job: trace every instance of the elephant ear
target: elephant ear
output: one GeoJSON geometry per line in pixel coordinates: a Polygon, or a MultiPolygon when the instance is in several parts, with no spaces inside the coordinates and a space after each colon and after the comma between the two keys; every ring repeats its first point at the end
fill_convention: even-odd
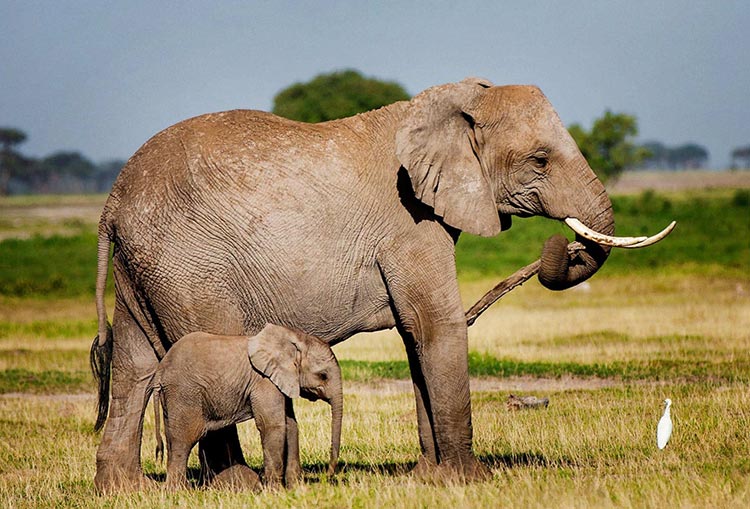
{"type": "Polygon", "coordinates": [[[449,225],[460,230],[483,236],[493,236],[502,230],[492,185],[475,152],[476,137],[473,130],[474,120],[470,112],[472,106],[492,83],[472,77],[461,82],[439,86],[428,89],[414,97],[406,114],[396,133],[396,154],[400,163],[408,172],[416,197],[429,207],[449,225]]]}
{"type": "Polygon", "coordinates": [[[298,350],[290,340],[292,331],[284,327],[268,323],[258,334],[249,338],[247,348],[249,359],[254,368],[266,376],[287,396],[291,398],[297,398],[300,394],[298,359],[298,350]]]}

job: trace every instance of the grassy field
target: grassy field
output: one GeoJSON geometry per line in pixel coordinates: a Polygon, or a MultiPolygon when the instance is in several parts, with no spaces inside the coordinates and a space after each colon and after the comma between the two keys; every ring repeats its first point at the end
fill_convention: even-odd
{"type": "MultiPolygon", "coordinates": [[[[626,234],[654,233],[674,218],[680,223],[670,239],[647,250],[614,252],[606,266],[588,283],[563,293],[547,292],[534,279],[513,292],[479,318],[469,335],[475,453],[494,471],[492,480],[464,485],[434,485],[413,479],[407,473],[418,457],[415,411],[403,346],[393,330],[359,335],[335,347],[346,377],[341,473],[333,481],[324,475],[329,439],[329,417],[327,405],[296,402],[306,483],[293,490],[252,494],[200,489],[167,494],[158,489],[113,497],[94,495],[95,451],[101,436],[94,432],[94,385],[88,370],[88,348],[96,330],[93,296],[96,212],[105,197],[45,197],[0,199],[0,295],[0,507],[136,507],[151,506],[270,507],[652,507],[660,505],[690,507],[747,507],[750,502],[750,193],[746,189],[682,190],[671,192],[638,192],[613,196],[619,233],[626,234]],[[673,399],[674,434],[664,452],[655,447],[655,430],[665,396],[673,399]],[[510,393],[550,397],[546,410],[509,412],[504,404],[510,393]]],[[[511,230],[493,239],[461,238],[456,255],[466,308],[500,279],[536,258],[544,237],[564,229],[548,220],[517,220],[511,230]]],[[[154,462],[153,420],[147,412],[142,457],[146,474],[161,480],[165,466],[154,462]]],[[[249,465],[260,470],[263,457],[253,422],[240,424],[240,435],[249,465]]]]}

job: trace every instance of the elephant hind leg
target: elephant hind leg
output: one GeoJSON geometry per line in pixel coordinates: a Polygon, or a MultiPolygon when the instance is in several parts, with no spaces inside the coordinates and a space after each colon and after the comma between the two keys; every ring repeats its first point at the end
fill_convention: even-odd
{"type": "Polygon", "coordinates": [[[112,492],[138,488],[149,483],[142,473],[140,463],[140,453],[146,389],[158,362],[155,352],[140,326],[135,321],[129,312],[117,305],[113,318],[113,331],[114,341],[112,354],[111,385],[111,402],[102,440],[97,451],[95,485],[99,492],[112,492]]]}
{"type": "Polygon", "coordinates": [[[167,474],[166,485],[169,490],[183,489],[189,487],[187,476],[187,466],[190,453],[193,448],[205,430],[204,423],[201,418],[189,412],[189,408],[165,409],[165,415],[170,415],[165,420],[165,426],[168,458],[167,463],[167,474]]]}

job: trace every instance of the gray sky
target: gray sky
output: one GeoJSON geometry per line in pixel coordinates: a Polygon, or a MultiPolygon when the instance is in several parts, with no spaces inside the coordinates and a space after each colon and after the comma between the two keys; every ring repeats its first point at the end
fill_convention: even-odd
{"type": "Polygon", "coordinates": [[[271,109],[274,94],[295,81],[307,81],[318,73],[353,67],[369,76],[399,81],[412,95],[428,87],[474,75],[488,78],[497,84],[524,83],[540,85],[567,125],[577,121],[587,127],[607,109],[637,115],[641,140],[655,139],[670,146],[695,141],[710,150],[712,167],[727,166],[731,149],[750,143],[750,1],[462,1],[198,1],[0,1],[0,125],[23,129],[30,137],[19,149],[26,154],[39,157],[58,150],[78,150],[95,161],[128,157],[154,133],[182,119],[207,112],[238,108],[271,109]]]}

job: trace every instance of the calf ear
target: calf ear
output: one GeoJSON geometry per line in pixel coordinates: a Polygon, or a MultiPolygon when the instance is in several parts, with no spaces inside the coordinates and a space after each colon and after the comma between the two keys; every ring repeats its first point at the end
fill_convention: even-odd
{"type": "Polygon", "coordinates": [[[296,398],[300,396],[299,371],[297,361],[297,349],[289,339],[293,333],[289,329],[272,324],[267,324],[258,334],[249,338],[247,350],[250,361],[254,368],[266,376],[287,396],[291,398],[296,398]]]}

